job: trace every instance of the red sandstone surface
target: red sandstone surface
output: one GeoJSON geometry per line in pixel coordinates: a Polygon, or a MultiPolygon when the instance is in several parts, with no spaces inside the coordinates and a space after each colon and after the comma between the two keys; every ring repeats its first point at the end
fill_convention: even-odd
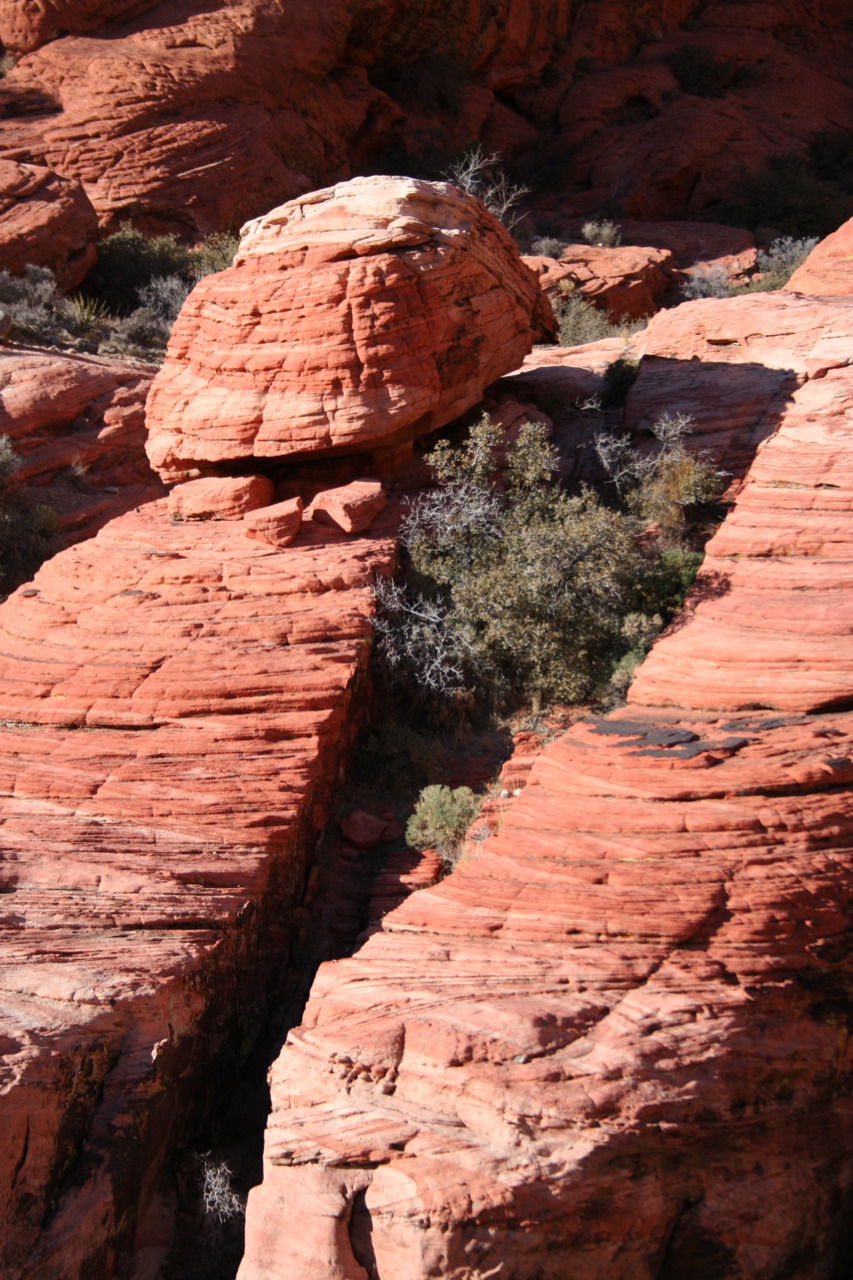
{"type": "Polygon", "coordinates": [[[168,482],[238,457],[276,458],[303,453],[356,452],[409,440],[441,427],[478,402],[487,384],[514,368],[531,348],[534,332],[554,326],[549,305],[506,231],[475,201],[447,185],[380,177],[357,179],[288,203],[245,228],[234,267],[203,279],[191,292],[172,331],[165,362],[147,401],[148,457],[168,482]]]}
{"type": "Polygon", "coordinates": [[[80,184],[60,177],[41,167],[0,160],[0,268],[20,275],[28,264],[51,268],[61,289],[69,289],[79,284],[94,264],[96,256],[94,242],[97,231],[97,215],[80,184]]]}
{"type": "Polygon", "coordinates": [[[611,248],[571,244],[557,260],[537,256],[524,257],[524,261],[539,277],[543,290],[559,290],[560,281],[566,281],[585,299],[606,311],[612,323],[624,319],[638,319],[652,314],[658,309],[660,301],[672,282],[674,258],[666,249],[619,247],[611,248]]]}
{"type": "Polygon", "coordinates": [[[386,572],[393,554],[393,512],[381,516],[369,533],[354,538],[310,522],[284,551],[249,541],[235,520],[171,524],[163,499],[108,524],[97,537],[56,557],[0,608],[0,809],[3,818],[0,1055],[0,1272],[10,1280],[112,1275],[116,1247],[127,1251],[163,1160],[218,1052],[231,1052],[235,1008],[249,1029],[260,1013],[264,989],[278,980],[314,834],[327,818],[332,789],[362,705],[373,572],[386,572]]]}
{"type": "Polygon", "coordinates": [[[83,184],[105,227],[129,215],[145,225],[203,232],[230,227],[314,186],[389,167],[384,157],[405,155],[405,170],[457,154],[475,139],[522,164],[534,187],[554,186],[572,213],[587,214],[617,201],[626,216],[657,219],[693,215],[738,192],[744,175],[760,171],[769,155],[801,149],[816,131],[853,125],[853,94],[845,79],[851,49],[845,0],[816,6],[801,0],[740,4],[661,0],[629,6],[618,0],[579,5],[563,0],[457,6],[446,0],[429,0],[414,11],[406,0],[317,0],[315,4],[236,0],[213,10],[198,3],[66,0],[8,1],[0,14],[0,39],[7,50],[30,51],[0,84],[5,156],[43,166],[83,184]],[[682,89],[667,59],[684,47],[699,47],[728,68],[720,97],[708,97],[682,89]]]}
{"type": "Polygon", "coordinates": [[[841,295],[853,297],[853,223],[847,222],[817,245],[806,260],[793,274],[784,287],[788,291],[801,294],[823,296],[841,295]]]}
{"type": "Polygon", "coordinates": [[[94,534],[109,519],[163,494],[163,487],[145,459],[145,399],[155,371],[152,367],[118,359],[11,347],[0,353],[0,435],[8,435],[20,462],[11,482],[28,488],[32,495],[57,511],[60,535],[66,544],[94,534]]]}
{"type": "MultiPolygon", "coordinates": [[[[321,967],[303,1020],[274,1065],[263,1184],[250,1194],[242,1280],[482,1278],[497,1275],[582,1280],[748,1280],[830,1280],[845,1257],[847,1206],[853,1184],[848,923],[853,902],[853,735],[851,647],[853,448],[849,354],[853,313],[846,298],[823,302],[786,293],[688,304],[654,319],[642,342],[648,356],[628,403],[628,422],[637,433],[657,413],[708,404],[698,435],[733,472],[734,507],[716,534],[688,607],[638,670],[627,708],[580,722],[530,762],[529,743],[521,743],[520,795],[491,810],[461,869],[387,914],[355,957],[321,967]]],[[[582,382],[596,376],[579,352],[550,361],[544,352],[516,381],[529,386],[549,367],[582,382]]]]}

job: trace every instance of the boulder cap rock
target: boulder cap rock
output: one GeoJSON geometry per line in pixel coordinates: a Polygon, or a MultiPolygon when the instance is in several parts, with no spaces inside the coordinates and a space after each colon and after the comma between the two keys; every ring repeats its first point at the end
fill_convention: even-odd
{"type": "Polygon", "coordinates": [[[524,266],[507,231],[477,201],[449,184],[380,176],[353,180],[295,199],[243,227],[241,246],[232,268],[201,280],[183,306],[148,404],[149,457],[167,483],[234,459],[361,451],[423,435],[448,423],[478,401],[487,385],[517,366],[531,347],[535,330],[551,327],[554,318],[533,274],[524,266]]]}

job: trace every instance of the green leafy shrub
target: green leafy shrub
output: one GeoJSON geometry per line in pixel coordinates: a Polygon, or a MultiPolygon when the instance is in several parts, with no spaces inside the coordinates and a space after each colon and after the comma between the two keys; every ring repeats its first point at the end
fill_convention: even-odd
{"type": "Polygon", "coordinates": [[[617,504],[609,507],[589,488],[572,497],[552,483],[557,458],[541,427],[527,423],[507,450],[508,464],[499,484],[495,475],[501,432],[484,417],[460,449],[441,441],[427,460],[435,472],[440,488],[416,499],[403,522],[401,536],[410,566],[405,581],[378,584],[377,649],[390,677],[434,700],[467,689],[497,705],[532,699],[583,700],[605,685],[614,665],[632,646],[623,630],[625,616],[640,611],[665,623],[672,615],[669,598],[674,581],[659,562],[662,552],[678,544],[692,510],[711,500],[719,488],[719,474],[700,456],[690,454],[682,441],[690,426],[685,419],[667,419],[656,425],[657,448],[641,455],[626,437],[603,435],[596,441],[600,457],[613,481],[617,504]],[[650,538],[637,538],[648,525],[657,526],[650,538]]]}
{"type": "MultiPolygon", "coordinates": [[[[187,293],[195,280],[230,266],[239,243],[236,238],[225,233],[213,233],[198,248],[193,249],[182,243],[174,233],[149,238],[126,221],[119,230],[99,243],[97,263],[89,278],[92,291],[116,314],[125,315],[140,306],[141,294],[157,279],[177,280],[184,283],[187,293]]],[[[149,302],[142,301],[142,306],[152,309],[149,302]]]]}
{"type": "Polygon", "coordinates": [[[406,839],[410,846],[417,849],[435,848],[445,866],[450,868],[456,864],[465,834],[480,809],[481,801],[468,787],[451,788],[443,785],[430,785],[423,789],[406,827],[406,839]]]}
{"type": "Polygon", "coordinates": [[[554,309],[558,324],[558,340],[561,345],[569,347],[579,346],[609,338],[621,336],[627,340],[629,336],[642,330],[648,324],[646,319],[611,323],[606,313],[584,298],[579,292],[564,288],[554,303],[554,309]]]}
{"type": "Polygon", "coordinates": [[[683,92],[709,98],[720,98],[736,82],[737,70],[732,62],[716,59],[708,49],[699,45],[683,45],[666,55],[665,59],[683,92]]]}
{"type": "Polygon", "coordinates": [[[618,225],[609,219],[591,219],[584,223],[581,232],[584,241],[590,246],[607,247],[616,247],[622,244],[622,232],[618,225]]]}

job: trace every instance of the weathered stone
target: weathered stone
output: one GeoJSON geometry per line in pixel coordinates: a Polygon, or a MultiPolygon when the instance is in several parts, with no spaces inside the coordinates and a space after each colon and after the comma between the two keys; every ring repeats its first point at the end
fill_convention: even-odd
{"type": "Polygon", "coordinates": [[[625,247],[608,248],[596,246],[569,245],[558,260],[539,257],[526,257],[522,260],[538,275],[543,289],[559,291],[560,281],[566,281],[586,300],[600,307],[614,323],[624,319],[638,319],[654,314],[672,281],[673,267],[672,255],[664,249],[625,247]]]}
{"type": "Polygon", "coordinates": [[[302,524],[303,502],[298,496],[246,514],[243,519],[243,530],[246,536],[258,541],[277,547],[288,546],[296,537],[302,524]]]}
{"type": "Polygon", "coordinates": [[[340,488],[322,491],[315,496],[308,510],[307,517],[326,524],[334,524],[347,533],[354,533],[368,528],[378,514],[385,507],[386,497],[381,482],[362,478],[340,488]]]}
{"type": "Polygon", "coordinates": [[[169,512],[174,520],[241,520],[245,514],[267,506],[271,503],[275,487],[267,477],[255,475],[244,477],[214,477],[191,480],[172,489],[169,495],[169,512]]]}
{"type": "Polygon", "coordinates": [[[793,274],[784,287],[787,291],[806,295],[829,296],[838,295],[853,296],[853,220],[845,223],[835,232],[816,245],[806,260],[793,274]]]}
{"type": "Polygon", "coordinates": [[[389,820],[361,810],[355,810],[340,822],[341,831],[346,840],[360,848],[368,848],[387,838],[386,831],[389,820]]]}
{"type": "Polygon", "coordinates": [[[93,265],[96,257],[95,242],[98,228],[97,215],[82,186],[42,167],[0,159],[0,268],[20,275],[29,264],[52,269],[61,290],[71,289],[80,283],[93,265]]]}
{"type": "Polygon", "coordinates": [[[3,825],[0,927],[0,1272],[6,1280],[70,1280],[112,1273],[114,1250],[128,1250],[171,1143],[181,1140],[182,1127],[242,1039],[257,1030],[282,971],[310,861],[364,704],[373,576],[389,571],[395,549],[391,514],[359,539],[310,523],[296,545],[280,552],[248,541],[240,524],[221,520],[171,524],[165,498],[108,524],[95,538],[56,557],[0,607],[0,811],[3,825]]]}
{"type": "Polygon", "coordinates": [[[149,458],[167,481],[198,467],[231,459],[364,450],[409,439],[440,427],[477,402],[487,384],[516,366],[530,348],[537,322],[546,322],[550,308],[505,230],[476,202],[448,185],[381,177],[360,179],[293,201],[247,227],[233,268],[201,280],[189,296],[172,332],[165,362],[148,401],[149,458]]]}

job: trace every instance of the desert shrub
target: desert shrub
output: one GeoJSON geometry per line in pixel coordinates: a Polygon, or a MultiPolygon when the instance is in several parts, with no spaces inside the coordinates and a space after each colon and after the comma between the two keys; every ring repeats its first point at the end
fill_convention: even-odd
{"type": "Polygon", "coordinates": [[[215,232],[206,237],[200,246],[190,251],[191,272],[194,279],[200,279],[205,276],[225,270],[231,266],[240,243],[239,238],[225,232],[215,232]]]}
{"type": "Polygon", "coordinates": [[[165,277],[157,276],[137,290],[139,302],[142,307],[170,326],[174,323],[184,302],[189,294],[191,287],[190,283],[175,275],[165,277]]]}
{"type": "Polygon", "coordinates": [[[64,330],[66,315],[53,273],[48,268],[28,265],[21,276],[13,275],[7,270],[0,271],[0,306],[11,318],[13,336],[31,339],[48,339],[64,330]]]}
{"type": "Polygon", "coordinates": [[[4,77],[13,69],[16,64],[16,60],[13,55],[5,52],[0,55],[0,78],[4,77]]]}
{"type": "Polygon", "coordinates": [[[231,1169],[225,1161],[218,1161],[208,1152],[200,1157],[202,1180],[201,1196],[205,1213],[217,1223],[222,1224],[232,1219],[244,1217],[245,1213],[245,1206],[241,1197],[234,1189],[231,1169]]]}
{"type": "Polygon", "coordinates": [[[707,48],[697,45],[683,45],[666,55],[665,59],[683,92],[703,97],[714,98],[722,97],[735,81],[737,73],[735,66],[727,60],[717,60],[707,48]]]}
{"type": "Polygon", "coordinates": [[[430,785],[423,789],[406,827],[406,841],[415,849],[435,848],[447,868],[456,865],[464,835],[480,809],[481,801],[468,787],[451,788],[443,785],[430,785]]]}
{"type": "Polygon", "coordinates": [[[537,255],[559,259],[562,254],[567,247],[567,242],[555,237],[547,236],[535,237],[531,244],[531,253],[537,255]]]}
{"type": "Polygon", "coordinates": [[[705,452],[688,450],[685,438],[693,432],[693,422],[689,415],[679,414],[665,414],[650,428],[658,446],[652,451],[642,452],[637,449],[629,436],[608,432],[600,432],[595,439],[596,453],[627,511],[636,516],[643,524],[656,526],[668,538],[681,535],[692,510],[712,503],[721,490],[723,474],[711,464],[705,452]]]}
{"type": "Polygon", "coordinates": [[[680,291],[683,298],[690,300],[709,298],[721,298],[729,296],[731,281],[728,273],[723,265],[699,267],[690,272],[680,291]]]}
{"type": "Polygon", "coordinates": [[[528,188],[512,182],[501,165],[502,157],[498,152],[488,153],[479,144],[467,152],[445,172],[445,178],[462,191],[479,199],[490,213],[511,232],[517,228],[524,216],[517,207],[529,192],[528,188]]]}
{"type": "Polygon", "coordinates": [[[9,437],[0,435],[0,594],[5,595],[22,583],[30,579],[43,562],[53,551],[57,524],[55,512],[45,505],[35,502],[29,496],[10,489],[9,482],[19,463],[9,437]]]}
{"type": "MultiPolygon", "coordinates": [[[[127,222],[115,233],[99,243],[97,263],[88,280],[92,290],[115,314],[126,315],[139,306],[140,294],[158,278],[183,282],[187,293],[195,280],[230,266],[239,243],[236,238],[225,233],[213,233],[198,247],[193,249],[184,244],[173,233],[152,237],[146,236],[127,222]]],[[[144,301],[145,306],[159,314],[159,309],[144,301]]]]}
{"type": "Polygon", "coordinates": [[[631,387],[638,377],[640,369],[639,359],[626,355],[619,357],[606,368],[603,379],[604,386],[601,398],[602,407],[606,409],[614,409],[622,406],[631,387]]]}
{"type": "Polygon", "coordinates": [[[760,249],[756,256],[756,266],[767,282],[764,287],[768,289],[781,288],[790,278],[793,273],[807,258],[818,242],[818,237],[796,238],[787,236],[776,239],[766,251],[760,249]]]}
{"type": "Polygon", "coordinates": [[[625,321],[615,324],[610,322],[606,313],[587,300],[578,292],[566,289],[554,303],[554,309],[558,324],[558,340],[561,345],[569,347],[583,345],[609,338],[622,336],[626,339],[646,326],[647,320],[625,321]]]}
{"type": "Polygon", "coordinates": [[[118,319],[113,326],[110,335],[110,347],[119,350],[136,347],[147,348],[164,346],[168,341],[171,325],[149,309],[144,307],[135,309],[129,316],[118,319]]]}
{"type": "Polygon", "coordinates": [[[591,219],[584,223],[581,232],[584,241],[591,246],[608,247],[615,247],[622,244],[622,232],[618,225],[609,219],[591,219]]]}
{"type": "Polygon", "coordinates": [[[115,314],[126,314],[138,306],[139,291],[156,277],[179,276],[188,280],[191,275],[191,252],[173,233],[149,238],[126,221],[119,230],[99,243],[97,263],[90,277],[90,283],[95,293],[115,314]]]}
{"type": "Polygon", "coordinates": [[[665,418],[655,425],[656,448],[641,454],[626,437],[603,434],[597,440],[598,453],[611,479],[616,502],[609,506],[589,488],[572,497],[553,484],[556,456],[541,427],[527,423],[507,450],[508,465],[499,483],[495,480],[496,451],[503,442],[501,432],[484,417],[460,449],[441,441],[428,458],[440,486],[415,500],[402,523],[401,536],[409,567],[403,581],[378,587],[377,650],[388,676],[428,699],[449,698],[466,689],[498,706],[528,699],[584,700],[606,684],[615,663],[637,647],[636,638],[625,634],[625,619],[634,612],[653,619],[652,633],[670,618],[683,597],[676,590],[696,569],[681,541],[688,518],[719,491],[720,475],[703,456],[687,450],[688,418],[665,418]],[[637,538],[652,525],[651,537],[637,538]],[[661,560],[671,550],[680,556],[661,560]]]}

